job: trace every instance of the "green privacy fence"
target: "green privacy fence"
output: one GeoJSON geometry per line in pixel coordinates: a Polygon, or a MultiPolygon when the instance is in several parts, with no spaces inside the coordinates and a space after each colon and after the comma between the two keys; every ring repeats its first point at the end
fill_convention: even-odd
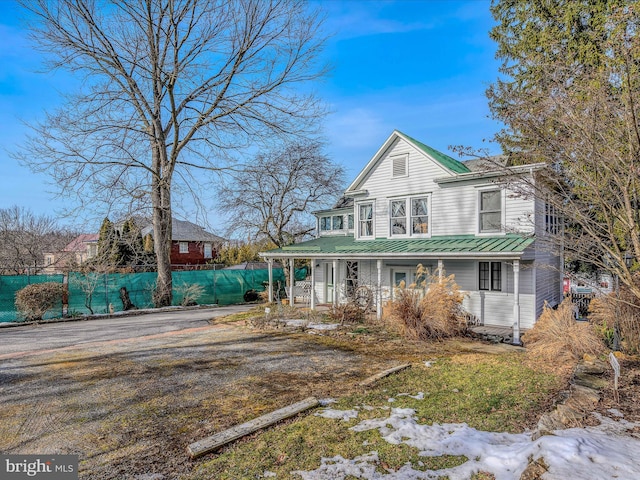
{"type": "MultiPolygon", "coordinates": [[[[153,308],[153,292],[155,288],[157,274],[153,272],[120,274],[84,273],[70,272],[68,276],[68,316],[94,313],[99,314],[109,313],[111,306],[115,312],[123,310],[120,292],[124,287],[132,303],[138,308],[153,308]]],[[[203,293],[197,299],[197,304],[216,304],[225,305],[243,303],[246,292],[250,290],[263,291],[268,281],[268,269],[259,270],[215,270],[181,271],[173,272],[174,304],[178,305],[182,302],[184,289],[189,285],[194,284],[204,287],[203,293]]],[[[12,322],[18,320],[14,302],[16,292],[28,284],[48,282],[64,283],[64,275],[25,275],[23,276],[0,276],[0,322],[12,322]]],[[[284,274],[282,269],[273,269],[274,282],[284,283],[284,274]]],[[[45,318],[61,317],[63,313],[61,305],[46,314],[45,318]]],[[[295,276],[296,280],[302,280],[306,277],[307,269],[296,269],[295,276]]]]}
{"type": "MultiPolygon", "coordinates": [[[[0,322],[13,321],[16,319],[15,301],[15,293],[30,284],[52,282],[63,283],[64,275],[19,275],[17,276],[0,276],[0,322]]],[[[61,303],[45,314],[44,319],[54,318],[62,316],[62,303],[61,303]]]]}

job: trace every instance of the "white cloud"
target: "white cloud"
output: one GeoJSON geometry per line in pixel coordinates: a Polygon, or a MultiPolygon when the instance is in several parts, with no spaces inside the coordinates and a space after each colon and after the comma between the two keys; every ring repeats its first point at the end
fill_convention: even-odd
{"type": "MultiPolygon", "coordinates": [[[[356,107],[349,109],[340,111],[330,116],[327,122],[326,129],[328,136],[334,140],[333,145],[336,147],[352,149],[368,148],[382,143],[393,130],[379,112],[381,110],[356,107]]],[[[371,155],[376,152],[374,150],[371,155]]]]}
{"type": "Polygon", "coordinates": [[[337,39],[350,39],[380,34],[404,33],[414,31],[430,29],[434,27],[434,22],[397,20],[389,18],[381,11],[390,7],[393,2],[373,2],[322,2],[323,9],[328,13],[326,25],[327,29],[336,33],[337,39]]]}

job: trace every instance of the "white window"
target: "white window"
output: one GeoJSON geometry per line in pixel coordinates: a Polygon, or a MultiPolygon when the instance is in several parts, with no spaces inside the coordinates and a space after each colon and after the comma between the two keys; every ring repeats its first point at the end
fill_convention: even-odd
{"type": "Polygon", "coordinates": [[[429,208],[429,196],[418,197],[398,199],[394,199],[390,201],[389,210],[390,232],[390,236],[402,236],[406,235],[415,236],[423,236],[429,234],[429,218],[428,214],[429,208]]]}
{"type": "Polygon", "coordinates": [[[479,232],[483,233],[502,232],[502,194],[501,190],[479,191],[479,232]]]}
{"type": "Polygon", "coordinates": [[[560,234],[561,230],[560,218],[558,214],[555,206],[549,203],[545,203],[545,232],[553,235],[560,234]]]}
{"type": "Polygon", "coordinates": [[[359,230],[358,228],[359,237],[371,237],[374,235],[373,228],[373,203],[359,204],[359,219],[358,217],[359,230]]]}
{"type": "Polygon", "coordinates": [[[411,231],[412,235],[423,235],[429,233],[428,222],[428,198],[426,197],[411,198],[411,221],[412,229],[411,231]]]}
{"type": "Polygon", "coordinates": [[[391,157],[392,167],[392,178],[405,177],[408,175],[408,155],[404,155],[391,157]]]}
{"type": "Polygon", "coordinates": [[[209,243],[205,243],[204,246],[204,258],[208,259],[212,258],[212,245],[209,243]]]}
{"type": "Polygon", "coordinates": [[[391,235],[406,235],[407,231],[406,199],[402,199],[398,200],[392,200],[390,203],[390,229],[391,235]]]}
{"type": "Polygon", "coordinates": [[[320,231],[343,230],[344,228],[344,219],[343,215],[334,215],[332,216],[326,216],[320,217],[320,231]]]}
{"type": "Polygon", "coordinates": [[[179,242],[179,253],[181,254],[185,254],[189,252],[188,246],[188,242],[179,242]]]}

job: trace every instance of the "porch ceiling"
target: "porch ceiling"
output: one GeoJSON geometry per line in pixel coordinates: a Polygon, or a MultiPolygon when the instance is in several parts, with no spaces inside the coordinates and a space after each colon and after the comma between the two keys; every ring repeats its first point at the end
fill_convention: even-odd
{"type": "Polygon", "coordinates": [[[353,236],[327,236],[277,249],[261,253],[264,258],[281,258],[285,257],[308,258],[392,258],[405,257],[466,258],[498,257],[505,258],[520,258],[526,249],[534,242],[534,238],[510,234],[497,236],[479,237],[472,235],[444,236],[436,236],[426,239],[385,239],[363,240],[356,241],[353,236]]]}

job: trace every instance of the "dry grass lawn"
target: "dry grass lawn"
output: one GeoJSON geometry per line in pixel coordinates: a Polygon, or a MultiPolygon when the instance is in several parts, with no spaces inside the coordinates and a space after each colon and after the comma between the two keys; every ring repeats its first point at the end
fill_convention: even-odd
{"type": "MultiPolygon", "coordinates": [[[[368,376],[400,363],[419,364],[430,358],[448,359],[450,366],[462,362],[465,371],[485,362],[492,354],[474,352],[478,344],[468,339],[434,343],[408,341],[377,326],[368,325],[352,326],[331,334],[263,332],[222,322],[209,329],[139,342],[107,343],[87,349],[80,348],[2,361],[0,369],[0,451],[7,453],[52,453],[81,455],[80,477],[84,479],[134,479],[153,474],[165,479],[189,478],[212,457],[191,462],[186,453],[186,445],[236,424],[313,395],[319,398],[370,395],[356,384],[368,376]]],[[[528,413],[526,403],[505,409],[505,418],[489,414],[487,426],[508,426],[511,430],[529,427],[560,385],[549,384],[535,401],[536,409],[528,413]]],[[[502,391],[485,406],[491,414],[503,408],[502,398],[518,403],[502,391]]],[[[462,405],[459,410],[445,418],[465,420],[462,405]]],[[[410,383],[412,377],[397,377],[410,383]]]]}

